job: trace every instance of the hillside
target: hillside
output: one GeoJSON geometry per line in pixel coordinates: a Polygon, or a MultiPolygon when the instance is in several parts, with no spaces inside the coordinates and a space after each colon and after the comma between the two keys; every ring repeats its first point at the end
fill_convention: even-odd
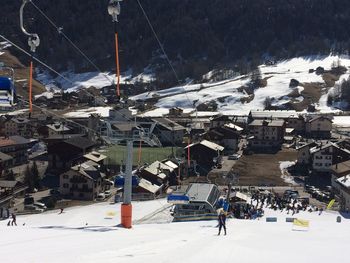
{"type": "MultiPolygon", "coordinates": [[[[161,42],[174,65],[180,79],[188,77],[197,79],[212,69],[227,66],[244,73],[249,68],[262,62],[267,58],[282,59],[313,54],[346,53],[350,45],[350,32],[347,27],[350,23],[350,2],[346,0],[226,0],[140,0],[161,42]]],[[[114,67],[114,49],[113,24],[107,12],[107,1],[85,0],[62,0],[58,1],[36,0],[35,2],[58,26],[62,27],[67,36],[79,47],[104,71],[112,71],[114,67]]],[[[159,87],[175,86],[176,81],[142,12],[136,1],[123,1],[122,10],[118,27],[120,42],[121,67],[125,70],[131,69],[135,72],[141,72],[150,64],[157,73],[158,82],[153,84],[159,87]]],[[[41,44],[38,50],[38,56],[61,72],[72,68],[77,72],[92,71],[91,65],[61,36],[57,32],[38,11],[28,3],[25,18],[28,27],[39,34],[41,38],[41,44]]],[[[27,49],[26,39],[20,30],[18,12],[21,1],[4,0],[1,4],[2,16],[0,20],[1,33],[27,49]]]]}
{"type": "MultiPolygon", "coordinates": [[[[29,71],[29,67],[24,65],[22,62],[8,51],[9,50],[3,50],[1,47],[1,42],[0,45],[0,62],[2,62],[7,66],[12,67],[15,71],[15,82],[16,90],[17,94],[26,98],[28,97],[28,85],[29,71]]],[[[39,82],[35,80],[33,80],[33,93],[34,95],[43,93],[46,90],[44,86],[39,82]]],[[[0,73],[1,75],[1,70],[0,73]]]]}
{"type": "Polygon", "coordinates": [[[314,56],[310,57],[300,57],[282,61],[272,65],[261,64],[256,71],[250,74],[237,76],[233,78],[223,81],[208,81],[204,83],[181,86],[163,90],[146,92],[130,98],[134,100],[157,100],[155,106],[159,108],[147,114],[150,115],[157,115],[162,112],[166,114],[166,109],[173,107],[181,107],[187,109],[192,109],[195,107],[199,110],[219,111],[229,114],[248,114],[250,110],[263,109],[288,109],[300,111],[306,110],[310,110],[310,105],[314,106],[316,110],[327,112],[337,110],[334,106],[327,104],[328,93],[333,92],[334,87],[349,77],[350,59],[346,56],[341,57],[335,56],[314,56]]]}

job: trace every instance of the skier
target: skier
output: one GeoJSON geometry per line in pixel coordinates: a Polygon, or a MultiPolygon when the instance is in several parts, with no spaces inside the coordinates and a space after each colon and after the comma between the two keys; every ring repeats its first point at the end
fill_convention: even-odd
{"type": "Polygon", "coordinates": [[[221,211],[218,218],[219,222],[219,231],[218,235],[220,235],[222,227],[224,230],[224,235],[226,235],[226,216],[224,212],[225,211],[221,211]]]}
{"type": "Polygon", "coordinates": [[[16,221],[16,217],[15,213],[13,213],[11,214],[12,218],[11,226],[15,225],[16,226],[17,226],[16,221]]]}
{"type": "Polygon", "coordinates": [[[62,208],[61,207],[59,215],[60,214],[62,214],[64,209],[62,208]]]}

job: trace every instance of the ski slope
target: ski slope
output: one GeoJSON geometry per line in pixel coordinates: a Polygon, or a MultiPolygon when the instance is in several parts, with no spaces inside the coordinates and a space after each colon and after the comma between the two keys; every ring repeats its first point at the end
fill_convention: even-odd
{"type": "MultiPolygon", "coordinates": [[[[169,223],[169,214],[163,210],[151,223],[134,225],[132,229],[124,229],[116,226],[120,221],[120,204],[112,205],[105,203],[91,205],[66,209],[63,214],[58,214],[58,210],[49,212],[43,214],[17,217],[18,227],[6,227],[7,221],[0,221],[0,232],[1,262],[8,262],[140,262],[240,262],[302,263],[319,262],[344,262],[348,245],[346,241],[350,234],[350,220],[342,218],[342,223],[336,223],[337,213],[331,212],[322,214],[305,212],[297,214],[298,218],[310,220],[310,228],[306,231],[293,231],[293,224],[285,222],[286,212],[266,210],[267,216],[275,216],[279,219],[277,223],[267,223],[264,218],[257,220],[247,220],[227,219],[228,236],[217,236],[217,221],[206,221],[182,223],[169,223]],[[107,214],[114,211],[116,215],[108,218],[107,214]]],[[[134,203],[134,220],[143,218],[166,205],[166,200],[151,201],[134,203]]]]}

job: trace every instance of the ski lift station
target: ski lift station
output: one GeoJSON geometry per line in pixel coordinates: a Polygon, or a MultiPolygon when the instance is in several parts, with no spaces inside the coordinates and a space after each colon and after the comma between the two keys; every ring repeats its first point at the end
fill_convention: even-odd
{"type": "Polygon", "coordinates": [[[217,218],[217,210],[219,206],[220,191],[217,185],[213,184],[191,183],[184,194],[177,194],[175,193],[168,196],[168,202],[175,204],[173,215],[174,217],[174,222],[186,221],[205,220],[211,220],[217,218]]]}

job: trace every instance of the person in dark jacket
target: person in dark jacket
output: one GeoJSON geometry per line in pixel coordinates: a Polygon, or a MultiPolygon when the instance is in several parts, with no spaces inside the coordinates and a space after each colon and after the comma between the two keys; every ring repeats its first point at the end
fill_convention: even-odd
{"type": "Polygon", "coordinates": [[[219,231],[218,235],[220,235],[222,227],[224,230],[224,235],[226,235],[226,216],[224,212],[222,211],[221,211],[218,218],[219,222],[219,231]]]}
{"type": "Polygon", "coordinates": [[[13,225],[17,226],[16,220],[16,216],[15,213],[12,213],[12,219],[11,226],[13,226],[13,225]]]}

